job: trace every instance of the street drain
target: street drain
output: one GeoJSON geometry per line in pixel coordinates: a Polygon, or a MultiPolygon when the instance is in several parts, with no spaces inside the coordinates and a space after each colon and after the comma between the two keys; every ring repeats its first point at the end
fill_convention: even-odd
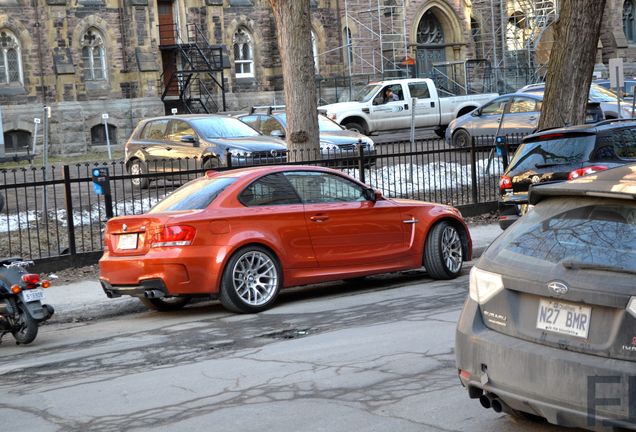
{"type": "Polygon", "coordinates": [[[310,329],[289,329],[285,330],[267,333],[260,335],[260,337],[274,339],[294,339],[304,337],[310,334],[310,329]]]}

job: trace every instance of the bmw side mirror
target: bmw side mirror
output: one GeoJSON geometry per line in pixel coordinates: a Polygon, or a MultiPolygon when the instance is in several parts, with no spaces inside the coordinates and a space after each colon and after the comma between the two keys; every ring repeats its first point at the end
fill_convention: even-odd
{"type": "Polygon", "coordinates": [[[363,194],[364,198],[368,201],[376,202],[379,195],[381,198],[381,193],[376,191],[372,188],[365,188],[363,194]]]}
{"type": "Polygon", "coordinates": [[[273,130],[270,134],[270,136],[283,139],[285,137],[285,133],[281,130],[273,130]]]}

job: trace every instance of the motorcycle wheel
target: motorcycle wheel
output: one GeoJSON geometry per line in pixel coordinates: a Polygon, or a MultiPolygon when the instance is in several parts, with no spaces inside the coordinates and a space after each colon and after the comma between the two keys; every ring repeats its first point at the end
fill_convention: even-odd
{"type": "Polygon", "coordinates": [[[25,306],[21,305],[18,305],[18,319],[14,324],[14,328],[11,332],[13,336],[18,344],[29,344],[36,338],[38,331],[38,323],[31,317],[29,313],[24,310],[25,306]]]}

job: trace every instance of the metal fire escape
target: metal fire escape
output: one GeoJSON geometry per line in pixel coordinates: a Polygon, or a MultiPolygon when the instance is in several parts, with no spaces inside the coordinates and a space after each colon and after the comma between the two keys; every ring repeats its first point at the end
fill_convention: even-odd
{"type": "Polygon", "coordinates": [[[161,97],[168,114],[174,108],[183,113],[212,113],[226,110],[226,104],[224,82],[224,69],[229,68],[229,61],[225,45],[214,45],[210,44],[199,26],[195,24],[187,24],[185,38],[181,33],[176,25],[172,24],[168,26],[159,26],[160,46],[164,63],[164,71],[160,77],[161,97]]]}

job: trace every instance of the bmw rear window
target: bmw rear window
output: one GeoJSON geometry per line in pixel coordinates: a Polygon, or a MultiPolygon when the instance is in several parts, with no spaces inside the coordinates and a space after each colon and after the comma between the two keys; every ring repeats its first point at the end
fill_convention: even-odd
{"type": "Polygon", "coordinates": [[[203,209],[210,205],[218,195],[236,180],[236,178],[228,177],[209,178],[195,180],[186,184],[174,191],[167,197],[152,208],[148,213],[156,213],[172,211],[197,210],[203,209]]]}
{"type": "Polygon", "coordinates": [[[590,159],[590,154],[594,148],[595,144],[595,135],[582,135],[553,139],[528,142],[523,143],[517,150],[509,165],[508,172],[521,172],[531,170],[543,165],[568,165],[577,164],[590,159]]]}
{"type": "Polygon", "coordinates": [[[556,263],[574,263],[580,266],[601,266],[621,271],[636,272],[636,203],[632,201],[615,200],[599,198],[566,198],[560,197],[543,201],[506,231],[485,254],[492,259],[497,255],[497,262],[506,261],[507,266],[516,267],[521,270],[530,266],[539,272],[543,268],[547,272],[556,263]]]}

